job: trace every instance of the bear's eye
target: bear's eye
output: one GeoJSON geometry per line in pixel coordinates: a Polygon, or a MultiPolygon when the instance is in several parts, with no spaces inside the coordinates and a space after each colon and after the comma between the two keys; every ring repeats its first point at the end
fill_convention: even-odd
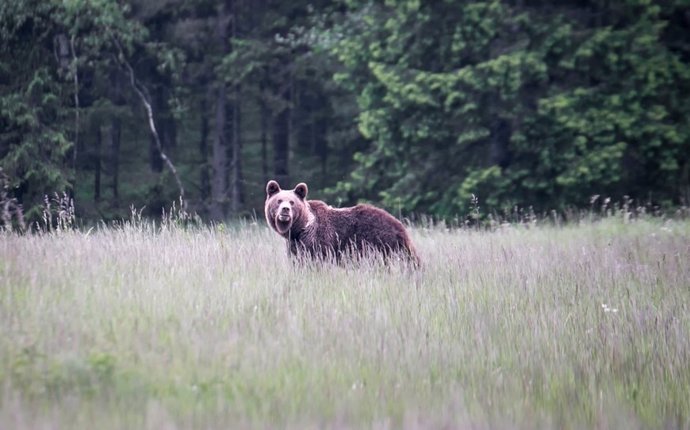
{"type": "Polygon", "coordinates": [[[281,202],[283,201],[279,199],[277,202],[279,204],[283,203],[281,202]]]}
{"type": "Polygon", "coordinates": [[[294,201],[290,201],[290,205],[293,206],[294,205],[294,201]]]}

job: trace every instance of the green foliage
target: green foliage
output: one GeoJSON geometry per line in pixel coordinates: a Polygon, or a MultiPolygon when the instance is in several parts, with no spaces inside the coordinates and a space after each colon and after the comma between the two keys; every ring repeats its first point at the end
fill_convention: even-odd
{"type": "Polygon", "coordinates": [[[585,8],[575,5],[522,8],[503,2],[408,2],[353,4],[342,26],[356,27],[333,49],[347,69],[339,79],[359,94],[359,130],[371,143],[367,150],[356,155],[357,168],[338,190],[382,201],[386,206],[447,216],[468,212],[471,194],[478,195],[488,209],[501,210],[519,203],[545,209],[586,204],[591,194],[646,198],[651,191],[656,199],[678,202],[688,184],[683,175],[690,151],[689,109],[690,67],[665,41],[663,33],[679,6],[661,6],[647,2],[630,2],[612,7],[597,3],[585,8]],[[356,24],[367,21],[367,30],[356,24]]]}
{"type": "Polygon", "coordinates": [[[57,31],[57,25],[52,20],[56,6],[43,2],[28,1],[24,2],[5,2],[0,8],[0,55],[3,59],[0,68],[0,166],[10,178],[10,189],[15,189],[24,203],[28,217],[37,216],[36,207],[45,192],[55,189],[65,189],[69,180],[69,173],[64,169],[63,160],[71,145],[68,135],[68,103],[62,95],[68,91],[66,84],[61,81],[56,69],[48,66],[45,59],[53,58],[53,37],[57,31]]]}
{"type": "Polygon", "coordinates": [[[537,211],[587,205],[593,194],[673,205],[690,202],[690,42],[686,1],[558,2],[372,0],[267,2],[261,7],[250,1],[229,2],[166,0],[67,0],[60,2],[20,0],[0,4],[0,166],[10,178],[9,195],[24,205],[31,222],[39,216],[43,195],[66,191],[76,199],[77,211],[91,218],[122,218],[131,202],[157,216],[178,192],[151,142],[147,115],[132,88],[126,60],[151,99],[153,115],[165,150],[177,165],[191,204],[202,213],[207,206],[231,196],[209,196],[210,184],[232,188],[235,215],[261,211],[265,181],[275,175],[310,183],[317,197],[331,198],[338,205],[364,200],[376,202],[400,213],[418,212],[451,219],[469,212],[473,194],[487,211],[533,206],[537,211]],[[222,88],[227,106],[216,112],[222,88]]]}
{"type": "MultiPolygon", "coordinates": [[[[129,49],[141,35],[141,28],[126,19],[123,13],[129,9],[111,1],[93,1],[75,0],[57,3],[28,0],[0,5],[0,54],[4,60],[0,69],[0,163],[11,180],[10,186],[23,204],[28,219],[35,220],[40,216],[42,202],[45,195],[60,191],[72,190],[76,175],[74,162],[70,160],[77,134],[82,124],[78,121],[75,94],[80,88],[74,86],[75,74],[84,69],[100,74],[111,65],[115,39],[129,49]]],[[[83,117],[92,118],[91,111],[87,108],[83,117]]]]}

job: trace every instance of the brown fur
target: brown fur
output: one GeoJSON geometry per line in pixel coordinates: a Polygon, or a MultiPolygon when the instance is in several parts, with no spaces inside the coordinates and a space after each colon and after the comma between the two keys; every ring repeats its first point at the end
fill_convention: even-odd
{"type": "Polygon", "coordinates": [[[306,184],[300,183],[292,190],[281,190],[277,181],[269,181],[266,188],[267,196],[265,204],[265,214],[268,225],[287,241],[289,253],[293,255],[306,254],[313,258],[334,258],[339,261],[343,255],[351,253],[357,258],[370,251],[381,253],[386,258],[399,254],[406,256],[415,266],[419,266],[419,260],[411,240],[403,224],[387,212],[370,205],[362,204],[346,208],[334,208],[319,200],[306,200],[307,190],[306,184]]]}

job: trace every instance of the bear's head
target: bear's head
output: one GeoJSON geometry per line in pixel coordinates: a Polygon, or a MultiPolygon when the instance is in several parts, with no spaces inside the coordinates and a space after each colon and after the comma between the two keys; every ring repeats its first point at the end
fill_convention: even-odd
{"type": "Polygon", "coordinates": [[[294,232],[304,228],[313,216],[308,206],[306,199],[308,189],[306,183],[300,183],[292,190],[281,190],[280,186],[274,179],[267,183],[266,189],[265,216],[270,227],[283,236],[287,236],[290,231],[294,232]]]}

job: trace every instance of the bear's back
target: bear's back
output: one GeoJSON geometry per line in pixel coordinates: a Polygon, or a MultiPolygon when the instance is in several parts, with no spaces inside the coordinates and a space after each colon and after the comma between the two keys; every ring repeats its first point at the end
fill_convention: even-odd
{"type": "Polygon", "coordinates": [[[376,207],[366,204],[359,204],[355,206],[342,208],[335,208],[317,200],[309,200],[308,205],[315,216],[316,230],[313,237],[318,241],[322,238],[323,242],[319,243],[320,246],[329,246],[338,249],[354,244],[359,248],[368,245],[378,248],[396,250],[409,247],[409,238],[403,224],[387,212],[376,207]]]}

